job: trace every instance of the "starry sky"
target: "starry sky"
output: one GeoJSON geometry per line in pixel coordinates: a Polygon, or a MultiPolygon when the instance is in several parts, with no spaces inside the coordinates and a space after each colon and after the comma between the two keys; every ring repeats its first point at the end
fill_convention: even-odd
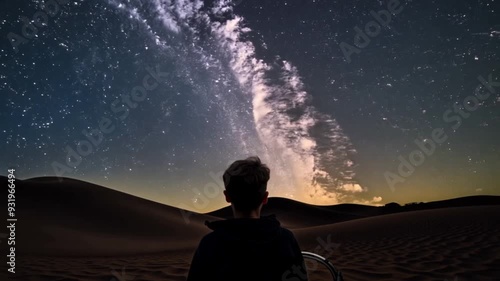
{"type": "Polygon", "coordinates": [[[15,168],[17,177],[61,176],[84,180],[155,201],[199,212],[207,212],[226,205],[222,195],[221,173],[234,160],[257,154],[271,169],[270,196],[286,197],[313,204],[355,203],[377,205],[395,201],[401,203],[438,200],[470,195],[500,194],[500,84],[500,12],[494,0],[364,1],[301,0],[291,1],[239,0],[234,1],[164,0],[82,0],[20,1],[0,0],[0,139],[0,174],[7,174],[7,168],[15,168]]]}

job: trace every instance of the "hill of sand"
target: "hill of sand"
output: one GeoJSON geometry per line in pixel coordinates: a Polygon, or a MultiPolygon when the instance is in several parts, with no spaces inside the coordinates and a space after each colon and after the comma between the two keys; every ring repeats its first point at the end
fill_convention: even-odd
{"type": "MultiPolygon", "coordinates": [[[[376,215],[381,213],[381,209],[376,207],[363,205],[349,204],[345,204],[333,206],[320,206],[312,205],[284,198],[269,198],[267,205],[262,209],[262,215],[275,214],[284,227],[292,229],[297,228],[321,225],[351,220],[376,215]]],[[[206,214],[222,218],[231,218],[233,214],[230,205],[221,209],[206,214]]]]}
{"type": "Polygon", "coordinates": [[[500,206],[489,206],[455,207],[385,215],[328,225],[295,230],[294,232],[303,249],[311,250],[319,245],[318,238],[324,241],[330,240],[333,246],[330,251],[320,249],[320,253],[342,268],[343,272],[350,277],[349,280],[489,280],[497,280],[500,266],[500,206]]]}
{"type": "MultiPolygon", "coordinates": [[[[209,230],[204,224],[204,220],[216,220],[227,215],[227,208],[207,214],[193,214],[186,221],[181,210],[110,189],[77,180],[50,178],[37,178],[17,182],[16,193],[18,222],[16,226],[18,258],[16,279],[6,273],[5,264],[1,267],[0,280],[103,280],[109,281],[126,280],[185,280],[193,253],[199,241],[209,230]]],[[[292,227],[302,249],[323,255],[342,271],[347,280],[452,280],[456,281],[475,280],[496,280],[500,274],[500,211],[499,196],[461,198],[417,205],[422,209],[426,204],[428,209],[415,211],[405,207],[391,208],[364,206],[349,204],[333,206],[314,206],[286,199],[273,198],[265,208],[267,213],[274,212],[284,224],[292,227]]],[[[311,281],[322,274],[322,270],[313,270],[313,264],[307,263],[311,281]]],[[[7,245],[0,242],[0,250],[5,254],[7,245]]],[[[1,192],[6,198],[6,188],[1,192]]],[[[6,182],[4,176],[0,182],[6,182]]]]}
{"type": "MultiPolygon", "coordinates": [[[[275,214],[282,223],[283,226],[292,229],[323,225],[363,218],[388,214],[421,210],[455,207],[492,205],[500,205],[500,196],[470,196],[426,203],[410,204],[403,206],[395,206],[379,207],[355,204],[342,204],[327,206],[322,206],[312,205],[284,198],[269,198],[268,204],[263,207],[262,214],[264,215],[275,214]]],[[[233,216],[231,207],[227,206],[218,210],[206,214],[222,218],[230,218],[233,216]]]]}
{"type": "MultiPolygon", "coordinates": [[[[209,232],[204,224],[204,220],[214,220],[219,219],[208,215],[189,215],[189,221],[185,220],[185,211],[86,182],[65,178],[60,181],[54,177],[16,180],[16,205],[18,250],[24,254],[77,255],[118,255],[157,252],[191,247],[203,235],[209,232]]],[[[7,189],[2,188],[2,198],[7,198],[7,189]]],[[[1,248],[8,244],[0,244],[1,248]]]]}

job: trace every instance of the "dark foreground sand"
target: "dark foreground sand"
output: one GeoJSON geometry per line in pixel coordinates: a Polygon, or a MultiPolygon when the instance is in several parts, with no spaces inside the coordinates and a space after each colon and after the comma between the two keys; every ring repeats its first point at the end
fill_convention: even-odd
{"type": "MultiPolygon", "coordinates": [[[[193,252],[200,238],[210,231],[203,225],[204,219],[213,220],[217,217],[207,215],[193,215],[187,224],[178,209],[138,198],[111,190],[81,182],[65,182],[72,187],[54,183],[49,185],[26,181],[19,189],[19,198],[25,198],[19,209],[18,239],[19,244],[16,262],[16,274],[7,274],[4,262],[0,274],[0,280],[60,280],[91,280],[114,281],[141,280],[185,280],[193,252]]],[[[448,280],[452,281],[479,280],[500,280],[500,205],[454,207],[372,216],[329,224],[311,215],[311,220],[315,219],[319,224],[312,227],[310,221],[301,225],[299,220],[292,220],[277,211],[278,218],[283,217],[284,224],[290,226],[298,239],[302,250],[315,252],[329,258],[335,266],[342,270],[346,280],[448,280]]],[[[318,265],[309,262],[311,280],[321,280],[322,270],[311,270],[318,265]]],[[[0,247],[3,256],[7,245],[3,242],[0,247]]],[[[307,218],[307,208],[302,205],[301,211],[307,218]]],[[[318,215],[316,209],[309,212],[318,215]]]]}

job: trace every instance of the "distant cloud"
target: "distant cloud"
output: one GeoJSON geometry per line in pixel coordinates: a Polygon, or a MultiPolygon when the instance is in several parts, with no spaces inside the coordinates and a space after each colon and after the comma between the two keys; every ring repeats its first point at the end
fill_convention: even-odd
{"type": "Polygon", "coordinates": [[[482,188],[478,188],[474,191],[478,192],[482,192],[484,190],[482,188]]]}
{"type": "Polygon", "coordinates": [[[352,203],[366,205],[380,206],[383,205],[379,203],[384,199],[380,196],[376,196],[369,200],[354,200],[354,202],[352,203]]]}
{"type": "Polygon", "coordinates": [[[346,184],[342,185],[340,189],[346,191],[355,193],[360,192],[366,191],[358,184],[352,183],[348,183],[350,184],[346,184]]]}

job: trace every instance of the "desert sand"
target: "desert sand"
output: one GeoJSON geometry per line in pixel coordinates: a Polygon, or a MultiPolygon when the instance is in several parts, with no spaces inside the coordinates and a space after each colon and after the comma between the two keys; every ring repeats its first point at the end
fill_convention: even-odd
{"type": "MultiPolygon", "coordinates": [[[[96,280],[109,281],[142,280],[185,280],[193,253],[200,239],[210,231],[204,224],[204,220],[217,220],[231,215],[228,208],[205,214],[193,214],[186,222],[180,209],[164,205],[106,188],[77,180],[65,179],[61,182],[54,178],[38,178],[18,182],[16,195],[18,207],[16,275],[8,273],[4,262],[0,274],[0,280],[96,280]]],[[[346,280],[500,280],[500,196],[477,196],[424,204],[415,208],[386,208],[348,204],[333,206],[315,206],[281,198],[271,198],[263,213],[274,213],[283,225],[294,232],[303,251],[315,252],[328,258],[343,274],[346,280]]],[[[323,274],[320,269],[314,270],[315,264],[307,263],[310,270],[310,280],[328,280],[318,278],[323,274]]],[[[7,252],[7,244],[3,240],[0,246],[2,254],[7,252]]]]}

